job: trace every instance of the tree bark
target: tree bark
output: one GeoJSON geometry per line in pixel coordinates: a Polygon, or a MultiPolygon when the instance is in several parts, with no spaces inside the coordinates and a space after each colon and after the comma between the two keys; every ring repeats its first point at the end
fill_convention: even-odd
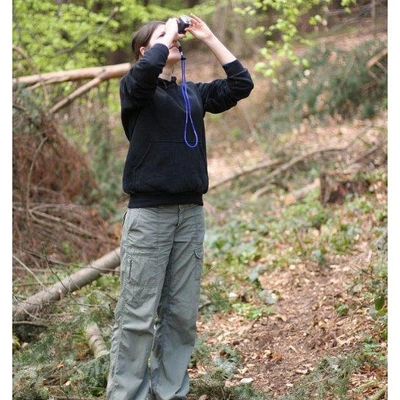
{"type": "Polygon", "coordinates": [[[45,307],[59,300],[64,296],[79,289],[97,279],[103,274],[113,271],[120,263],[120,248],[115,249],[82,269],[60,281],[50,287],[43,290],[31,296],[21,303],[17,305],[13,308],[14,319],[21,319],[28,315],[34,314],[45,307]]]}

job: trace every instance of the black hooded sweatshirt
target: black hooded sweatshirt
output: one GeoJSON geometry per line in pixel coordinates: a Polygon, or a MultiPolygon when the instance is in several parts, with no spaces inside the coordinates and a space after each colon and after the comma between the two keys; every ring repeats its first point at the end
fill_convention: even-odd
{"type": "Polygon", "coordinates": [[[228,78],[215,80],[209,83],[199,83],[187,82],[187,91],[190,102],[191,114],[199,140],[196,147],[194,133],[189,123],[187,130],[187,139],[190,145],[185,144],[184,135],[186,116],[185,101],[175,77],[168,81],[159,78],[168,57],[169,49],[164,44],[154,44],[122,79],[120,84],[121,116],[123,128],[130,143],[123,172],[123,191],[130,195],[128,208],[138,208],[177,204],[196,204],[203,205],[202,195],[208,191],[208,179],[204,117],[206,112],[221,113],[236,105],[239,100],[248,97],[254,86],[250,74],[237,59],[223,66],[228,78]]]}

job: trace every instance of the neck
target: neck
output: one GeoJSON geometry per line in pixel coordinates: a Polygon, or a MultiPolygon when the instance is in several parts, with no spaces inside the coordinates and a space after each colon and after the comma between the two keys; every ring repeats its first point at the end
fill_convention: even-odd
{"type": "Polygon", "coordinates": [[[165,66],[162,71],[160,75],[158,76],[162,79],[169,81],[171,81],[171,79],[173,75],[173,70],[174,70],[173,66],[165,65],[165,66]]]}

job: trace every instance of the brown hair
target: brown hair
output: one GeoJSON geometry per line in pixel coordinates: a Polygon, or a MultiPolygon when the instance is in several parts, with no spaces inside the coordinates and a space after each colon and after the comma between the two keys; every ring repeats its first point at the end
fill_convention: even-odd
{"type": "Polygon", "coordinates": [[[166,23],[162,21],[151,21],[142,26],[134,35],[131,44],[131,48],[133,53],[134,61],[138,61],[141,56],[140,49],[142,47],[146,47],[150,40],[152,35],[157,27],[162,24],[166,23]]]}

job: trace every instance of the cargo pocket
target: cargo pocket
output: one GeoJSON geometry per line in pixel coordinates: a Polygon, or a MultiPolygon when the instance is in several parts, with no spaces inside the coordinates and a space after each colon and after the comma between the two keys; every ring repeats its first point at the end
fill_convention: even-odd
{"type": "Polygon", "coordinates": [[[196,262],[195,269],[195,276],[197,280],[200,280],[201,279],[203,264],[203,248],[197,248],[194,250],[195,256],[195,264],[196,262]]]}
{"type": "Polygon", "coordinates": [[[157,260],[155,256],[136,254],[131,258],[127,280],[128,284],[130,288],[129,293],[129,298],[128,300],[133,306],[138,307],[151,300],[157,293],[157,282],[159,279],[158,275],[157,260]]]}
{"type": "Polygon", "coordinates": [[[122,261],[121,269],[120,288],[120,292],[119,296],[114,312],[116,321],[119,321],[123,312],[124,307],[125,309],[127,299],[129,298],[129,294],[126,293],[129,292],[129,286],[126,278],[129,273],[131,266],[131,257],[124,257],[122,261]]]}

